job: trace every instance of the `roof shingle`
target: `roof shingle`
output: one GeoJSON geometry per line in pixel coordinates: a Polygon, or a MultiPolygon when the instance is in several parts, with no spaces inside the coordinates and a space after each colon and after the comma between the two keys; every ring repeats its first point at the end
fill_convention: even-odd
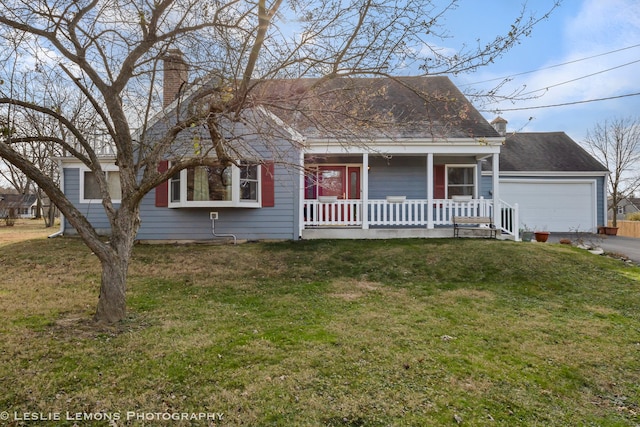
{"type": "Polygon", "coordinates": [[[598,161],[564,132],[537,132],[535,133],[516,133],[507,135],[506,141],[500,152],[500,171],[539,171],[562,172],[606,172],[607,168],[598,161]]]}
{"type": "Polygon", "coordinates": [[[252,98],[254,105],[263,105],[289,125],[307,137],[355,137],[422,138],[444,140],[451,138],[483,138],[500,136],[447,77],[441,76],[424,77],[368,78],[353,78],[341,77],[327,80],[313,79],[281,80],[263,81],[253,89],[252,98]]]}

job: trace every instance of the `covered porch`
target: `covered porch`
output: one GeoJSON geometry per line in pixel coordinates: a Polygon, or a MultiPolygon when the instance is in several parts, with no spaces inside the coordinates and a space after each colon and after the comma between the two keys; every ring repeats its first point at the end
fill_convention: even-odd
{"type": "Polygon", "coordinates": [[[500,237],[519,240],[518,206],[511,206],[499,200],[499,146],[492,144],[451,144],[438,150],[432,146],[411,147],[410,151],[399,152],[396,145],[393,154],[370,153],[369,151],[334,154],[307,153],[304,157],[305,173],[301,178],[300,235],[303,239],[326,238],[346,238],[351,239],[453,237],[453,216],[491,217],[500,237]],[[484,161],[491,161],[493,174],[490,180],[482,177],[481,166],[484,161]]]}
{"type": "Polygon", "coordinates": [[[304,208],[304,228],[301,234],[304,239],[323,238],[388,238],[453,237],[453,216],[491,217],[502,238],[519,239],[517,206],[512,206],[499,201],[497,210],[493,200],[482,199],[458,200],[447,199],[419,200],[402,200],[398,197],[381,200],[368,200],[366,204],[363,200],[305,200],[304,208]]]}

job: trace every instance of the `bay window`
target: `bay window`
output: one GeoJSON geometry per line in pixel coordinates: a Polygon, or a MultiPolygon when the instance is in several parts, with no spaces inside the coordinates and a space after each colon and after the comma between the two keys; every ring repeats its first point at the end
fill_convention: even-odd
{"type": "Polygon", "coordinates": [[[260,207],[260,165],[242,162],[238,165],[197,166],[185,169],[176,174],[170,179],[168,187],[169,191],[169,207],[260,207]]]}

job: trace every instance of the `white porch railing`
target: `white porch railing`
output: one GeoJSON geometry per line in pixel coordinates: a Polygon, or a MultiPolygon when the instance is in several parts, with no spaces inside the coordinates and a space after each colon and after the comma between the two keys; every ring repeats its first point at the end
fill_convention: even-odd
{"type": "Polygon", "coordinates": [[[500,199],[501,215],[501,230],[506,233],[514,237],[514,240],[519,241],[521,240],[519,225],[520,225],[518,204],[511,206],[500,199]]]}
{"type": "Polygon", "coordinates": [[[378,226],[397,226],[427,225],[427,205],[426,200],[406,200],[402,202],[394,203],[383,200],[368,200],[369,207],[368,211],[369,215],[368,220],[369,225],[378,226]]]}
{"type": "Polygon", "coordinates": [[[337,200],[334,202],[324,203],[317,200],[305,200],[304,205],[304,226],[362,226],[362,200],[350,199],[352,200],[337,200]]]}
{"type": "Polygon", "coordinates": [[[435,207],[434,212],[434,225],[453,225],[453,216],[484,216],[493,217],[493,200],[481,198],[467,201],[458,201],[451,199],[434,200],[435,207]]]}
{"type": "MultiPolygon", "coordinates": [[[[363,200],[338,200],[326,203],[313,199],[305,200],[303,205],[304,227],[310,227],[323,226],[327,227],[350,226],[363,226],[363,213],[367,214],[366,223],[371,226],[429,226],[428,211],[432,208],[432,226],[447,226],[452,225],[453,216],[488,216],[493,217],[494,205],[494,200],[481,198],[467,201],[461,201],[450,199],[440,199],[434,200],[430,208],[428,201],[423,199],[413,199],[395,203],[383,199],[369,200],[366,208],[363,208],[363,200]]],[[[500,200],[500,227],[503,232],[519,238],[517,206],[512,207],[500,200]]]]}

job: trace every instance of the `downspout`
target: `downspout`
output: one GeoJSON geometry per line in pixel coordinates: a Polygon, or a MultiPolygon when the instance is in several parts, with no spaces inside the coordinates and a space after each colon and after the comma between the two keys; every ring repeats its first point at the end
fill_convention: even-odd
{"type": "MultiPolygon", "coordinates": [[[[65,228],[65,221],[64,214],[60,213],[60,230],[48,236],[48,238],[53,238],[65,235],[64,234],[65,228]]],[[[62,165],[62,161],[59,157],[57,160],[60,173],[60,187],[64,194],[64,171],[62,165]]]]}

